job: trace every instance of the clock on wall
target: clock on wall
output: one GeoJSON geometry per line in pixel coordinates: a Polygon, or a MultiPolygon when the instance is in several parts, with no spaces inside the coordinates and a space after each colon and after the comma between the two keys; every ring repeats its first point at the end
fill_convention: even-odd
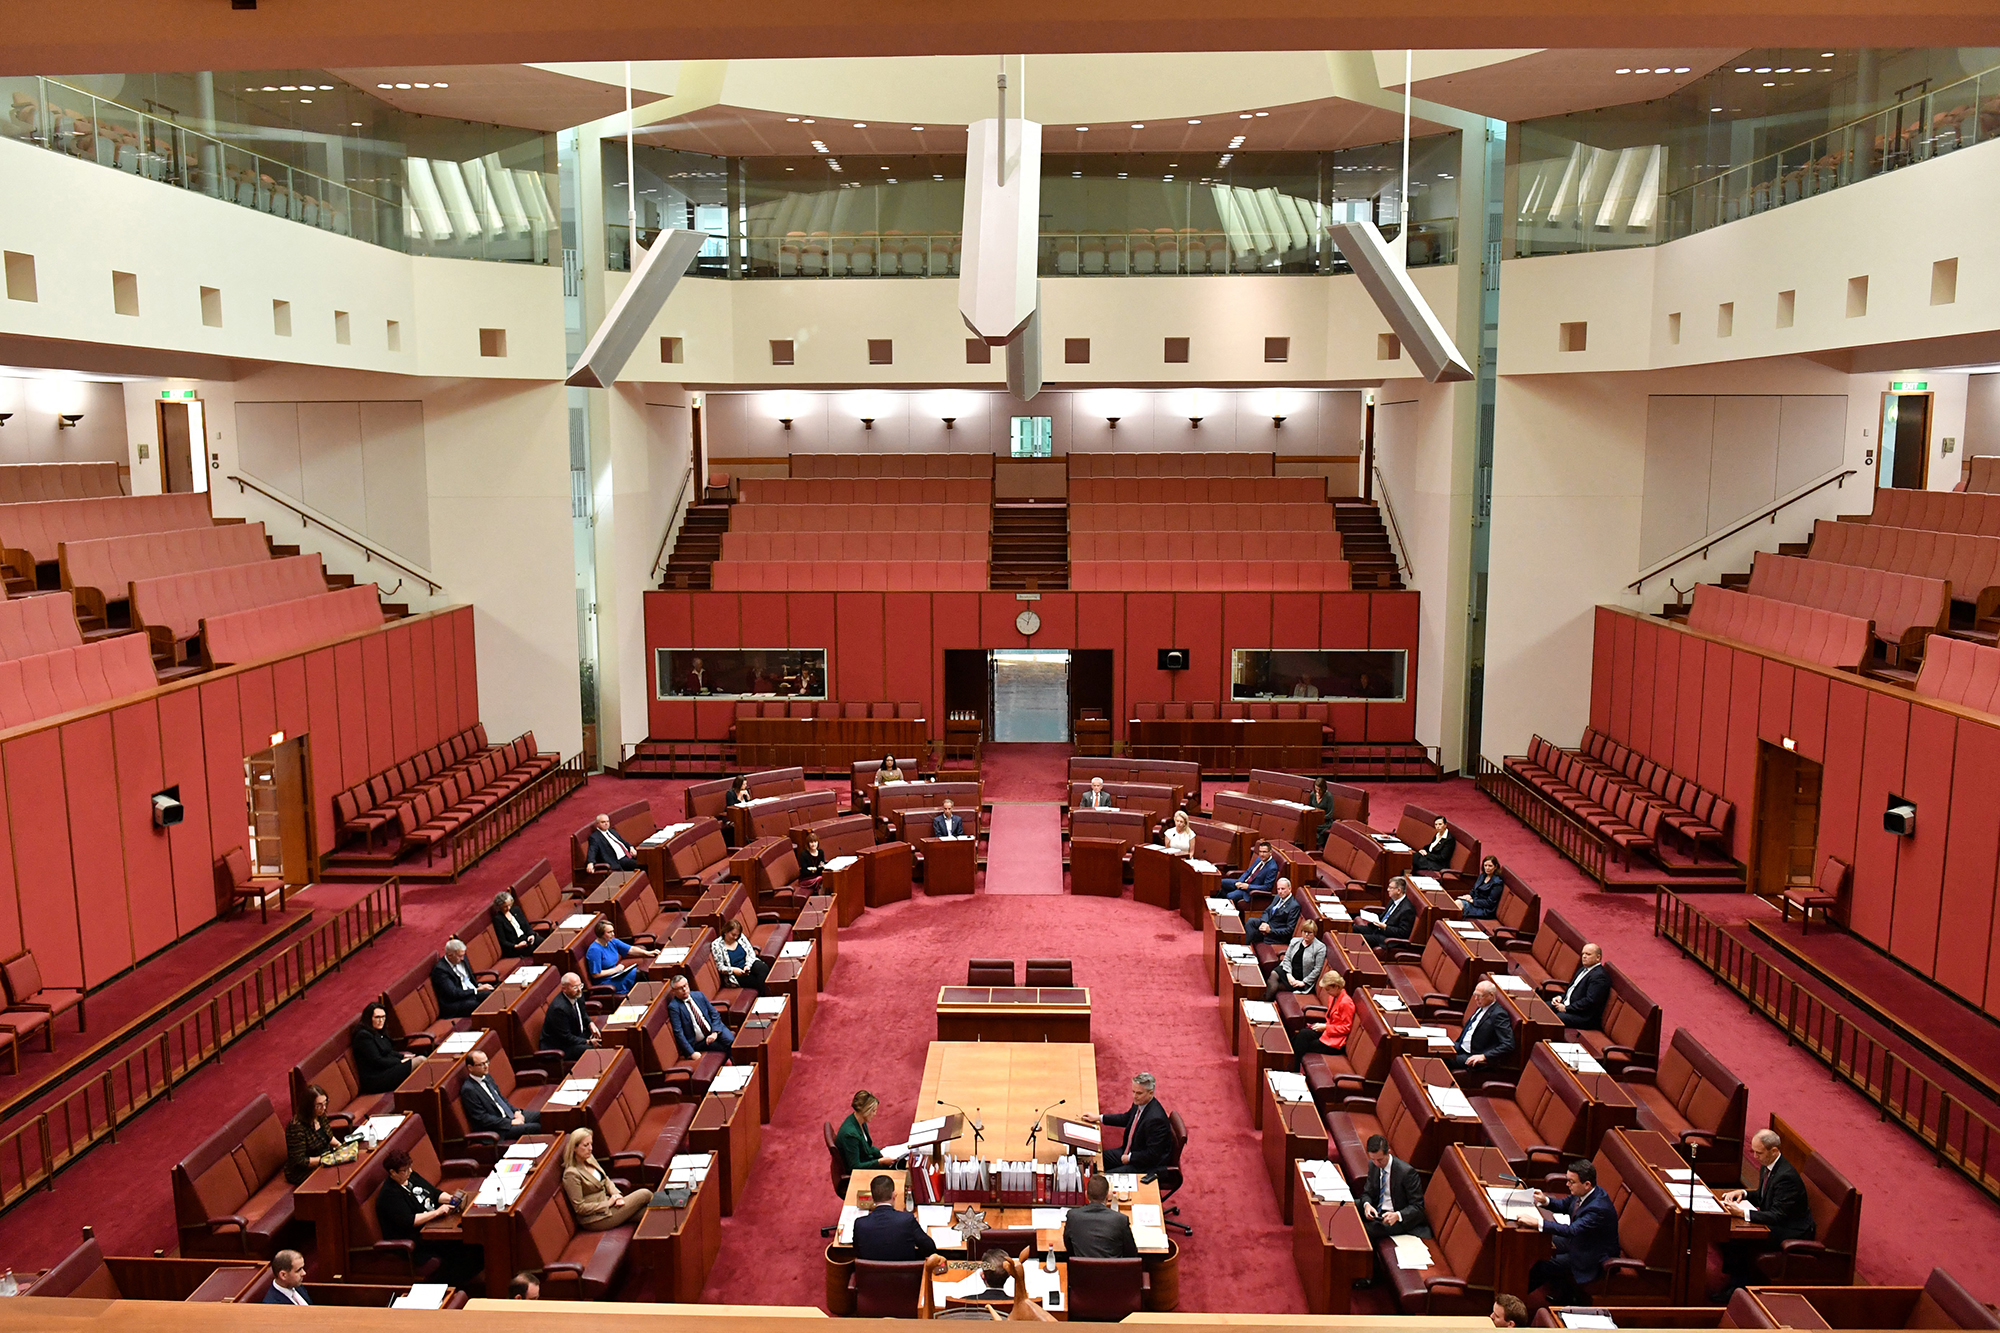
{"type": "Polygon", "coordinates": [[[1041,620],[1037,612],[1032,609],[1025,609],[1017,615],[1015,623],[1017,630],[1025,637],[1032,637],[1041,628],[1041,620]]]}

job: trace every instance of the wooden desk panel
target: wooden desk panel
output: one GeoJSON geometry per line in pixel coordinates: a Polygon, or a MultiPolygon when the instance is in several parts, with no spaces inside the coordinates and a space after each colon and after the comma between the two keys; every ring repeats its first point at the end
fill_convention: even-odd
{"type": "Polygon", "coordinates": [[[1236,1042],[1240,1074],[1247,1104],[1252,1109],[1253,1127],[1262,1131],[1263,1101],[1258,1093],[1266,1070],[1290,1070],[1294,1055],[1289,1034],[1281,1020],[1268,1023],[1253,1022],[1244,1008],[1239,1004],[1236,1042]]]}
{"type": "Polygon", "coordinates": [[[756,1071],[742,1094],[709,1092],[698,1107],[687,1137],[691,1150],[717,1153],[721,1169],[710,1174],[722,1186],[720,1209],[723,1216],[731,1216],[745,1186],[750,1169],[761,1143],[760,1093],[761,1071],[756,1071]]]}
{"type": "Polygon", "coordinates": [[[1088,988],[1005,988],[942,986],[937,999],[937,1040],[961,1042],[979,1041],[1085,1043],[1090,1040],[1090,998],[1088,988]]]}
{"type": "Polygon", "coordinates": [[[824,873],[822,883],[836,902],[836,924],[842,927],[852,925],[865,908],[866,866],[859,857],[837,868],[830,866],[824,873]]]}
{"type": "Polygon", "coordinates": [[[540,1111],[540,1123],[547,1132],[564,1134],[593,1124],[602,1108],[611,1101],[608,1078],[620,1061],[634,1061],[636,1056],[621,1045],[608,1045],[588,1049],[580,1055],[558,1086],[573,1080],[593,1079],[598,1081],[581,1103],[573,1106],[562,1106],[545,1102],[540,1111]]]}
{"type": "MultiPolygon", "coordinates": [[[[1220,868],[1203,870],[1191,863],[1187,857],[1176,858],[1171,871],[1171,893],[1178,898],[1180,911],[1191,926],[1202,928],[1206,899],[1219,896],[1219,886],[1222,876],[1220,868]]],[[[1202,862],[1212,866],[1213,862],[1202,862]]]]}
{"type": "Polygon", "coordinates": [[[531,982],[524,985],[507,984],[503,978],[523,968],[542,965],[530,960],[518,960],[519,967],[502,973],[503,981],[476,1008],[471,1017],[471,1026],[498,1032],[511,1057],[532,1055],[537,1045],[529,1040],[525,1025],[528,1017],[546,1008],[557,992],[562,974],[559,968],[549,965],[531,982]]]}
{"type": "Polygon", "coordinates": [[[644,1211],[631,1240],[634,1271],[650,1278],[650,1298],[657,1302],[682,1303],[697,1302],[719,1251],[721,1176],[720,1162],[712,1157],[709,1175],[696,1187],[686,1208],[650,1207],[644,1211]]]}
{"type": "Polygon", "coordinates": [[[1312,720],[1268,720],[1210,719],[1177,721],[1132,719],[1127,724],[1127,755],[1138,758],[1192,761],[1211,773],[1247,773],[1252,767],[1294,771],[1319,768],[1323,724],[1312,720]]]}
{"type": "Polygon", "coordinates": [[[788,1000],[784,1013],[773,1016],[771,1027],[757,1029],[739,1023],[732,1050],[732,1063],[754,1063],[758,1069],[759,1116],[761,1123],[769,1123],[776,1104],[790,1075],[792,1064],[792,1008],[788,1000]]]}
{"type": "MultiPolygon", "coordinates": [[[[1533,1264],[1552,1254],[1552,1242],[1547,1232],[1503,1217],[1487,1199],[1485,1205],[1494,1220],[1494,1285],[1496,1290],[1512,1292],[1529,1290],[1528,1274],[1533,1264]]],[[[1470,1177],[1485,1186],[1510,1189],[1529,1188],[1507,1178],[1510,1174],[1504,1153],[1482,1145],[1452,1144],[1446,1147],[1445,1155],[1460,1157],[1470,1177]]]]}
{"type": "Polygon", "coordinates": [[[1261,1136],[1267,1173],[1279,1199],[1281,1215],[1288,1226],[1294,1223],[1295,1180],[1298,1174],[1293,1164],[1299,1160],[1328,1158],[1329,1136],[1313,1102],[1293,1103],[1279,1101],[1266,1078],[1259,1094],[1264,1103],[1261,1136]]]}
{"type": "Polygon", "coordinates": [[[893,752],[898,755],[920,754],[926,743],[926,722],[920,719],[851,719],[737,718],[734,727],[739,767],[749,770],[799,766],[818,773],[850,773],[852,764],[893,752]]]}
{"type": "Polygon", "coordinates": [[[1230,963],[1220,957],[1221,944],[1218,944],[1218,975],[1223,981],[1219,995],[1219,1008],[1225,1036],[1232,1056],[1239,1054],[1239,1013],[1242,1001],[1261,999],[1265,989],[1266,981],[1261,968],[1254,959],[1230,963]]]}
{"type": "MultiPolygon", "coordinates": [[[[986,1155],[1018,1158],[1025,1151],[1029,1130],[1037,1125],[1037,1113],[1063,1098],[1068,1098],[1066,1112],[1095,1113],[1099,1108],[1094,1048],[1086,1043],[938,1042],[929,1045],[913,1121],[935,1115],[939,1099],[977,1111],[985,1126],[986,1155]]],[[[1038,1142],[1038,1160],[1053,1161],[1064,1153],[1064,1147],[1045,1135],[1038,1142]]]]}
{"type": "Polygon", "coordinates": [[[814,942],[812,950],[803,960],[781,958],[774,963],[766,979],[766,991],[786,998],[791,1019],[791,1046],[794,1053],[800,1048],[816,1014],[817,1000],[818,945],[814,942]]]}
{"type": "Polygon", "coordinates": [[[1171,910],[1178,910],[1180,905],[1176,866],[1182,859],[1158,844],[1141,844],[1134,847],[1131,854],[1132,879],[1135,901],[1171,910]]]}
{"type": "MultiPolygon", "coordinates": [[[[502,1208],[473,1204],[458,1219],[462,1237],[466,1242],[483,1246],[487,1291],[504,1293],[512,1276],[518,1269],[516,1242],[518,1236],[524,1236],[533,1219],[517,1216],[514,1205],[502,1208]]],[[[561,1140],[557,1135],[525,1135],[516,1143],[537,1143],[547,1146],[523,1181],[523,1195],[529,1193],[535,1181],[546,1171],[560,1172],[561,1140]]]]}
{"type": "Polygon", "coordinates": [[[977,840],[971,837],[961,839],[921,837],[914,841],[924,860],[924,887],[926,896],[969,895],[974,892],[977,840]]]}
{"type": "Polygon", "coordinates": [[[1351,1314],[1353,1284],[1370,1277],[1375,1253],[1356,1203],[1322,1204],[1314,1201],[1298,1167],[1294,1162],[1294,1260],[1305,1290],[1308,1309],[1313,1314],[1351,1314]]]}

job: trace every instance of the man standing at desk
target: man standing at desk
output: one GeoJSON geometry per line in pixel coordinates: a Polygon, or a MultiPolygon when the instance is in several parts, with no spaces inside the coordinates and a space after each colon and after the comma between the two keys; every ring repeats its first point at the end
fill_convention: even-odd
{"type": "Polygon", "coordinates": [[[1088,1205],[1068,1209],[1063,1230],[1062,1248],[1070,1258],[1110,1259],[1139,1257],[1130,1221],[1123,1213],[1108,1204],[1110,1185],[1108,1177],[1101,1172],[1091,1175],[1087,1188],[1088,1205]]]}
{"type": "Polygon", "coordinates": [[[932,819],[932,836],[940,838],[965,836],[966,831],[963,819],[954,812],[954,805],[951,797],[945,797],[942,802],[942,811],[932,819]]]}
{"type": "Polygon", "coordinates": [[[855,1219],[852,1229],[852,1243],[855,1259],[877,1262],[917,1261],[937,1253],[937,1246],[912,1214],[894,1207],[895,1185],[892,1177],[877,1174],[870,1182],[871,1209],[855,1219]]]}
{"type": "Polygon", "coordinates": [[[587,844],[587,870],[593,873],[606,873],[618,870],[637,870],[636,850],[612,828],[609,814],[599,813],[587,844]]]}
{"type": "Polygon", "coordinates": [[[1534,1262],[1528,1277],[1530,1291],[1545,1291],[1548,1305],[1584,1304],[1588,1298],[1582,1288],[1599,1277],[1606,1261],[1620,1254],[1617,1211],[1606,1193],[1595,1186],[1596,1171],[1592,1161],[1578,1158],[1566,1168],[1567,1198],[1553,1199],[1538,1189],[1533,1194],[1535,1204],[1550,1214],[1541,1227],[1552,1237],[1553,1257],[1534,1262]]]}
{"type": "Polygon", "coordinates": [[[733,1045],[733,1035],[707,997],[692,989],[685,973],[679,973],[672,979],[668,1011],[669,1021],[682,1057],[690,1057],[709,1052],[726,1054],[733,1045]]]}
{"type": "Polygon", "coordinates": [[[1116,1150],[1102,1150],[1102,1166],[1105,1171],[1156,1172],[1172,1163],[1174,1152],[1173,1137],[1168,1114],[1155,1097],[1156,1080],[1152,1074],[1142,1071],[1132,1078],[1132,1107],[1125,1112],[1101,1116],[1090,1113],[1081,1118],[1087,1123],[1117,1126],[1126,1130],[1124,1148],[1116,1150]]]}

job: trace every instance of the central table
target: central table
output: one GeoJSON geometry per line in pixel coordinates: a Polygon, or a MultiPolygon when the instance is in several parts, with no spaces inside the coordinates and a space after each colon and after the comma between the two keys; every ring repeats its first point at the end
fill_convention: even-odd
{"type": "MultiPolygon", "coordinates": [[[[1019,1160],[1024,1154],[1030,1129],[1039,1124],[1039,1114],[1059,1101],[1066,1101],[1065,1115],[1095,1114],[1098,1104],[1094,1046],[1082,1043],[937,1041],[929,1045],[913,1121],[938,1115],[940,1100],[964,1108],[984,1124],[984,1157],[1019,1160]]],[[[1064,1146],[1045,1133],[1038,1141],[1037,1160],[1052,1162],[1065,1153],[1064,1146]]],[[[970,1156],[971,1142],[962,1139],[955,1155],[970,1156]]]]}
{"type": "Polygon", "coordinates": [[[937,1003],[937,1036],[940,1041],[985,1041],[1087,1043],[1090,1037],[1090,998],[1088,988],[996,988],[947,985],[940,988],[937,1003]]]}

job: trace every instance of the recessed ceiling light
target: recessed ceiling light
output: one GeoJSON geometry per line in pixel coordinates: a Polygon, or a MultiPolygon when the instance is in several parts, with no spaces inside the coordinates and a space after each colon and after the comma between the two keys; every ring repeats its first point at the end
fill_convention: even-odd
{"type": "Polygon", "coordinates": [[[1823,68],[1818,71],[1821,73],[1825,73],[1829,74],[1834,71],[1830,68],[1823,68]]]}
{"type": "MultiPolygon", "coordinates": [[[[278,91],[276,86],[268,86],[262,86],[261,91],[266,92],[278,91]]],[[[382,85],[385,87],[388,85],[382,85]]]]}
{"type": "MultiPolygon", "coordinates": [[[[324,91],[331,91],[335,90],[333,85],[319,85],[319,90],[324,91]]],[[[440,86],[447,86],[441,84],[440,86]]]]}
{"type": "Polygon", "coordinates": [[[1775,72],[1782,73],[1788,73],[1792,72],[1792,67],[1777,67],[1775,72]]]}
{"type": "Polygon", "coordinates": [[[1834,52],[1822,52],[1820,58],[1825,59],[1829,59],[1834,58],[1835,54],[1834,52]]]}
{"type": "Polygon", "coordinates": [[[1088,126],[1077,126],[1075,128],[1076,132],[1087,132],[1090,127],[1088,126]]]}
{"type": "Polygon", "coordinates": [[[1626,75],[1631,73],[1633,71],[1628,67],[1626,68],[1619,68],[1614,71],[1615,74],[1620,75],[1626,75]]]}
{"type": "Polygon", "coordinates": [[[1724,109],[1721,107],[1710,107],[1710,113],[1721,113],[1724,109]]]}
{"type": "Polygon", "coordinates": [[[886,171],[890,170],[890,167],[885,165],[885,166],[880,167],[880,170],[887,172],[886,171]]]}
{"type": "Polygon", "coordinates": [[[1765,81],[1762,86],[1768,88],[1777,86],[1775,82],[1769,81],[1765,81]]]}
{"type": "Polygon", "coordinates": [[[1691,72],[1691,67],[1676,67],[1673,72],[1676,74],[1686,74],[1691,72]]]}
{"type": "Polygon", "coordinates": [[[1252,118],[1252,113],[1239,113],[1239,119],[1248,119],[1252,118]]]}
{"type": "Polygon", "coordinates": [[[1117,173],[1117,178],[1122,179],[1126,179],[1129,174],[1125,172],[1117,173]]]}
{"type": "Polygon", "coordinates": [[[795,169],[797,168],[788,166],[784,169],[789,172],[797,170],[795,169]]]}
{"type": "MultiPolygon", "coordinates": [[[[393,85],[389,83],[378,83],[378,89],[389,90],[393,88],[393,85]]],[[[271,89],[266,88],[266,91],[270,91],[271,89]]]]}
{"type": "Polygon", "coordinates": [[[1751,72],[1750,67],[1736,67],[1734,72],[1743,73],[1751,72]]]}
{"type": "Polygon", "coordinates": [[[432,86],[428,83],[423,82],[419,82],[412,85],[417,89],[428,89],[432,86]]]}
{"type": "Polygon", "coordinates": [[[1170,182],[1174,180],[1174,175],[1169,174],[1162,177],[1163,181],[1170,182]]]}
{"type": "Polygon", "coordinates": [[[411,88],[411,84],[398,82],[395,87],[400,90],[408,90],[411,88]]]}
{"type": "Polygon", "coordinates": [[[1080,178],[1083,174],[1080,170],[1078,171],[1073,171],[1071,175],[1075,178],[1080,178]]]}
{"type": "Polygon", "coordinates": [[[299,99],[301,104],[311,104],[314,99],[306,98],[299,99]]]}
{"type": "Polygon", "coordinates": [[[941,174],[934,174],[933,179],[937,181],[941,181],[944,180],[944,176],[941,174]]]}
{"type": "Polygon", "coordinates": [[[1754,71],[1760,74],[1773,72],[1771,67],[1757,67],[1754,71]]]}
{"type": "Polygon", "coordinates": [[[351,127],[362,127],[363,122],[355,121],[357,122],[350,122],[351,127]]]}

